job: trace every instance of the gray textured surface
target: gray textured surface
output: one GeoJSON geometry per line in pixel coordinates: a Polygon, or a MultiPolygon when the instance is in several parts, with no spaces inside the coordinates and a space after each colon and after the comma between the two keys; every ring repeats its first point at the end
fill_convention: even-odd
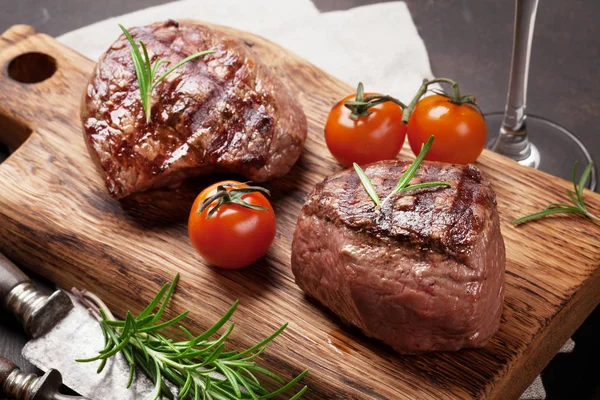
{"type": "MultiPolygon", "coordinates": [[[[528,111],[558,122],[579,136],[595,158],[600,161],[600,135],[597,124],[600,119],[600,81],[597,76],[600,65],[600,26],[597,22],[600,17],[600,3],[596,0],[545,0],[540,2],[533,47],[528,98],[528,111]]],[[[508,80],[512,36],[513,2],[489,0],[407,0],[414,20],[427,46],[434,74],[453,78],[460,82],[464,91],[476,93],[480,105],[485,112],[503,110],[508,80]]],[[[110,17],[169,1],[162,0],[0,0],[0,32],[17,23],[31,24],[38,30],[55,36],[82,26],[110,17]]],[[[558,354],[541,375],[549,399],[600,399],[599,365],[600,350],[597,339],[600,328],[600,313],[597,309],[574,336],[575,347],[572,353],[558,354]]],[[[34,369],[20,357],[20,349],[26,340],[13,319],[0,312],[0,354],[10,357],[28,370],[34,369]]],[[[337,10],[378,2],[378,0],[313,0],[321,11],[337,10]]],[[[386,37],[381,40],[402,40],[398,38],[386,37]]]]}
{"type": "Polygon", "coordinates": [[[104,339],[100,325],[81,304],[75,303],[74,309],[51,330],[37,339],[29,341],[23,350],[23,355],[32,363],[43,370],[56,369],[62,373],[64,384],[77,390],[81,395],[99,399],[132,400],[152,399],[155,391],[153,382],[142,374],[137,374],[132,384],[131,391],[126,387],[129,375],[129,365],[122,354],[108,360],[102,373],[96,374],[99,362],[79,363],[74,360],[94,357],[105,345],[104,339]]]}

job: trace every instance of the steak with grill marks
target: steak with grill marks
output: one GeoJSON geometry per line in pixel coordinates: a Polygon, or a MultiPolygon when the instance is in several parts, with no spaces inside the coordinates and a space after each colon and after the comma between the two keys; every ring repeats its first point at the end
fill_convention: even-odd
{"type": "Polygon", "coordinates": [[[141,103],[139,89],[130,52],[131,46],[123,35],[101,57],[86,89],[81,114],[86,142],[92,156],[105,174],[107,188],[113,197],[122,198],[134,192],[175,184],[190,176],[205,175],[216,171],[238,173],[253,181],[260,182],[283,176],[290,170],[300,155],[307,133],[306,119],[299,105],[279,79],[255,57],[250,48],[252,44],[230,36],[217,28],[191,22],[168,21],[130,29],[130,33],[136,41],[144,42],[153,63],[157,57],[171,62],[160,67],[157,77],[186,57],[199,51],[213,49],[217,52],[188,62],[165,78],[154,90],[150,124],[146,123],[141,103]]]}
{"type": "MultiPolygon", "coordinates": [[[[494,191],[478,169],[472,165],[462,166],[424,161],[411,182],[447,181],[452,187],[436,187],[402,192],[393,196],[377,211],[354,170],[347,170],[324,180],[312,192],[301,211],[292,243],[292,270],[301,289],[333,311],[346,323],[357,326],[368,336],[381,340],[403,354],[484,346],[498,328],[503,307],[505,255],[494,191]]],[[[410,163],[396,160],[371,164],[364,169],[382,199],[390,193],[410,163]]]]}

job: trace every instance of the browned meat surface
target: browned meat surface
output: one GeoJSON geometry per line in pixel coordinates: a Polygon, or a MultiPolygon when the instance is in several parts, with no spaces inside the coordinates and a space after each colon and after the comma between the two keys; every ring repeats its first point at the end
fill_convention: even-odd
{"type": "MultiPolygon", "coordinates": [[[[505,252],[493,190],[476,167],[424,162],[411,182],[447,181],[452,187],[420,189],[397,194],[377,210],[360,183],[358,176],[353,170],[347,170],[324,180],[311,193],[300,214],[292,245],[292,269],[299,287],[330,309],[344,321],[360,328],[366,335],[381,340],[401,353],[415,353],[437,350],[457,350],[461,348],[484,346],[498,328],[503,307],[505,252]]],[[[390,193],[409,163],[401,161],[383,161],[364,168],[382,199],[390,193]]]]}
{"type": "MultiPolygon", "coordinates": [[[[216,171],[239,173],[253,181],[260,182],[285,175],[297,160],[303,147],[307,130],[306,119],[299,105],[277,77],[256,59],[245,41],[228,36],[217,29],[196,23],[168,21],[130,29],[133,39],[144,41],[153,62],[157,56],[171,62],[171,66],[188,56],[202,50],[215,49],[216,53],[189,62],[168,76],[154,89],[151,124],[146,124],[140,99],[139,90],[128,43],[123,34],[100,59],[86,89],[81,113],[86,141],[90,152],[106,175],[106,185],[112,196],[121,198],[135,192],[177,183],[190,176],[204,175],[216,171]]],[[[163,65],[157,76],[161,75],[169,66],[163,65]]]]}

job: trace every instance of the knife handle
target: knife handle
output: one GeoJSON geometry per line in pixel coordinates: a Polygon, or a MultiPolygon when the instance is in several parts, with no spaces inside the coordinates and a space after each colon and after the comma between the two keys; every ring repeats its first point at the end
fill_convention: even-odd
{"type": "Polygon", "coordinates": [[[10,399],[19,400],[67,400],[71,399],[86,400],[87,398],[76,396],[71,396],[60,394],[59,389],[62,383],[62,376],[58,371],[51,369],[41,377],[20,371],[19,367],[11,361],[0,356],[0,395],[6,396],[10,399]]]}
{"type": "Polygon", "coordinates": [[[4,299],[10,292],[14,288],[20,284],[26,282],[30,282],[30,279],[17,267],[7,258],[0,252],[0,300],[4,299]]]}
{"type": "Polygon", "coordinates": [[[0,356],[0,394],[6,395],[7,390],[4,389],[5,383],[14,371],[18,369],[17,365],[11,361],[5,358],[0,356]]]}
{"type": "Polygon", "coordinates": [[[65,292],[59,290],[48,297],[38,290],[30,279],[13,263],[0,253],[0,302],[20,320],[27,334],[33,338],[37,338],[46,332],[65,316],[73,307],[73,303],[65,292]]]}

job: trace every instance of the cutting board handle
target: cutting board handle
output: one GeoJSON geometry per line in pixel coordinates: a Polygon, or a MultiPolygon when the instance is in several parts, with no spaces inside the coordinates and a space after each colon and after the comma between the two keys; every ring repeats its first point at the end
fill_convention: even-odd
{"type": "Polygon", "coordinates": [[[24,25],[15,25],[3,33],[0,38],[0,141],[8,146],[13,151],[23,144],[32,133],[49,124],[57,122],[79,124],[79,116],[70,109],[64,106],[66,98],[81,97],[84,90],[83,84],[92,72],[81,65],[89,66],[89,62],[80,62],[85,58],[45,34],[37,33],[32,27],[24,25]]]}

